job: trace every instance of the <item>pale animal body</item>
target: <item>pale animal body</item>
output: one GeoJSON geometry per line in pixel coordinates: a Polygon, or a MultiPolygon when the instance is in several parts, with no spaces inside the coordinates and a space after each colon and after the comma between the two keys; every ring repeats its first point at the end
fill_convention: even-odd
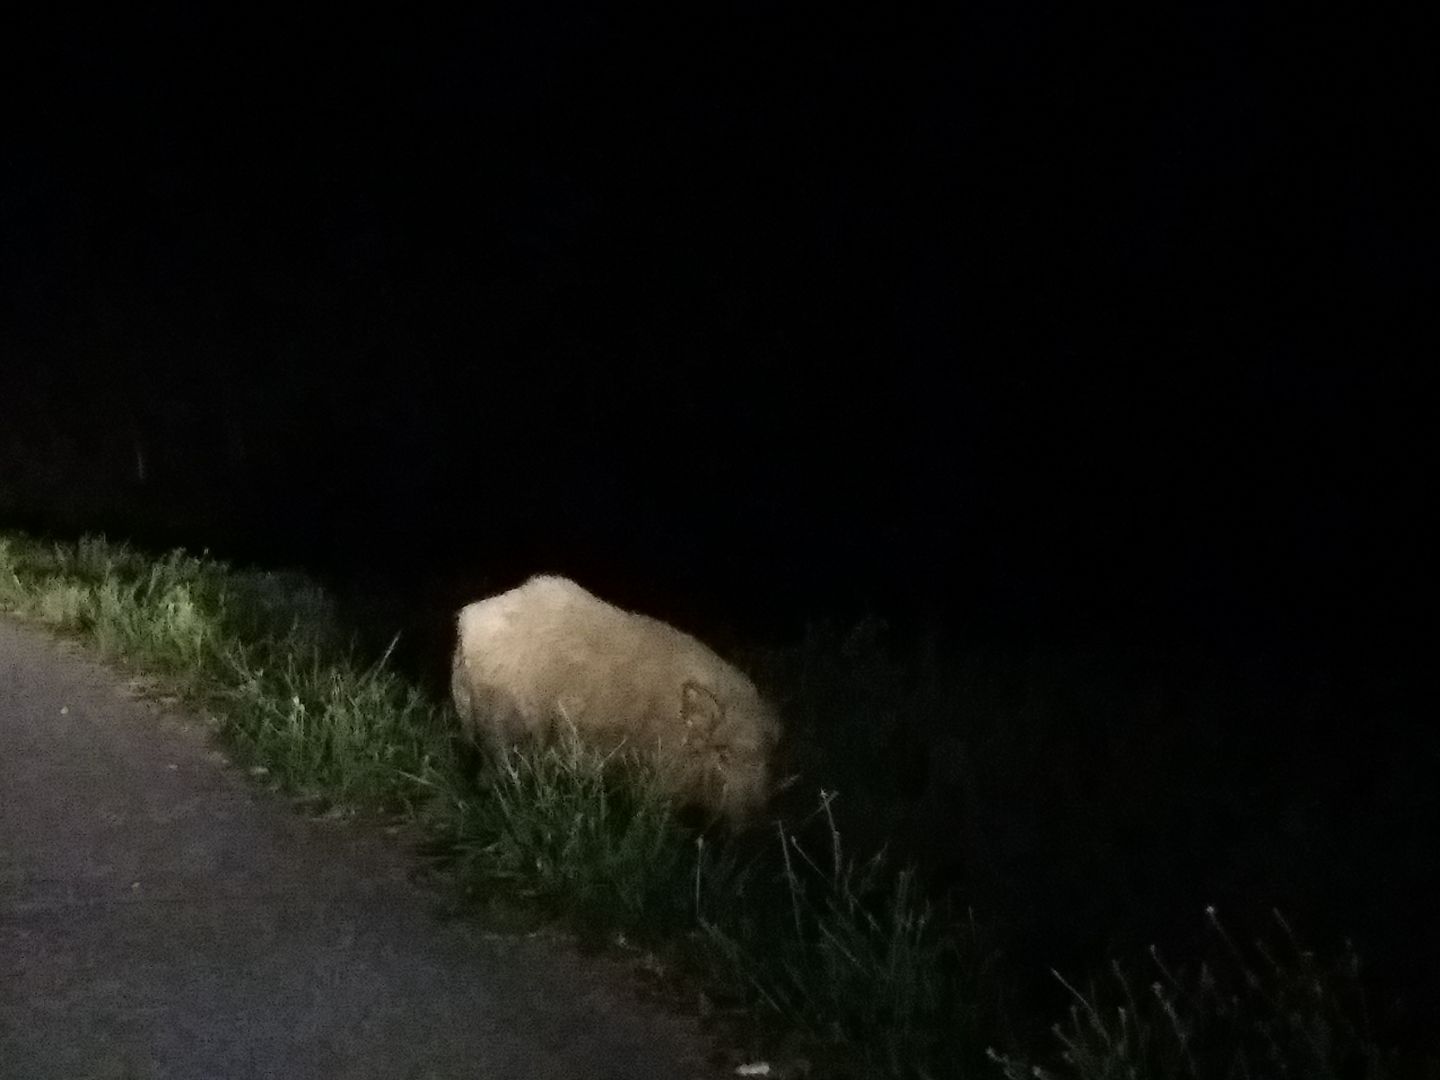
{"type": "Polygon", "coordinates": [[[693,637],[664,622],[610,605],[564,577],[536,576],[515,589],[466,606],[457,617],[458,638],[452,666],[452,694],[463,726],[493,750],[549,744],[563,724],[571,724],[585,743],[606,752],[623,747],[650,755],[663,788],[679,805],[694,805],[741,826],[763,807],[771,793],[770,762],[780,734],[778,715],[747,676],[693,637]]]}

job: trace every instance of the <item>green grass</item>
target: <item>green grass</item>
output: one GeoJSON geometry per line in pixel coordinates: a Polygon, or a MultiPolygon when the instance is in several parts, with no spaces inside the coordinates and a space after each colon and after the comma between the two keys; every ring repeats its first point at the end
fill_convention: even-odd
{"type": "MultiPolygon", "coordinates": [[[[861,774],[904,775],[905,751],[894,737],[898,716],[943,715],[976,700],[993,704],[992,736],[1021,758],[1028,747],[1004,722],[1020,708],[988,668],[946,682],[933,662],[915,678],[877,647],[874,623],[847,633],[821,629],[795,649],[751,657],[770,684],[788,686],[783,703],[800,732],[799,766],[813,780],[825,734],[848,745],[830,749],[846,794],[795,792],[772,828],[738,838],[697,833],[674,814],[641,760],[597,755],[572,737],[545,751],[483,761],[461,741],[448,703],[430,701],[382,657],[363,659],[336,619],[334,603],[303,575],[244,569],[177,551],[158,559],[91,536],[69,545],[0,533],[0,609],[91,640],[106,656],[139,667],[220,719],[222,734],[245,764],[314,806],[402,815],[424,827],[435,866],[476,906],[508,905],[643,946],[728,1015],[745,1017],[749,1054],[815,1077],[1157,1078],[1162,1077],[1355,1077],[1367,1080],[1412,1075],[1372,1034],[1352,970],[1323,965],[1286,935],[1286,950],[1243,953],[1213,924],[1226,951],[1219,961],[1179,970],[1153,959],[1144,980],[1116,963],[1105,978],[1093,980],[1049,1033],[1043,1017],[1019,1015],[1015,987],[1027,979],[997,930],[1002,912],[971,906],[988,898],[983,851],[1020,836],[966,835],[977,862],[967,903],[929,894],[911,861],[876,852],[897,819],[895,794],[866,791],[861,774]]],[[[974,832],[983,816],[973,803],[960,808],[922,804],[922,813],[974,832]]],[[[972,748],[946,744],[942,761],[974,796],[972,748]]]]}
{"type": "Polygon", "coordinates": [[[1145,974],[1135,975],[1113,962],[1108,979],[1093,981],[1084,993],[1055,973],[1074,1000],[1066,1018],[1052,1028],[1058,1047],[1041,1065],[1025,1055],[993,1055],[1008,1080],[1107,1080],[1125,1078],[1196,1080],[1212,1077],[1251,1080],[1294,1077],[1309,1080],[1380,1080],[1419,1073],[1378,1042],[1369,1028],[1367,1004],[1355,952],[1348,948],[1337,961],[1326,961],[1301,945],[1280,912],[1273,913],[1280,935],[1272,941],[1257,940],[1249,951],[1239,948],[1211,908],[1206,911],[1218,948],[1213,959],[1182,969],[1173,968],[1152,948],[1145,974]]]}
{"type": "Polygon", "coordinates": [[[508,753],[499,761],[486,762],[476,778],[457,771],[437,778],[437,797],[425,815],[457,875],[470,891],[489,895],[498,890],[596,925],[632,933],[646,927],[676,927],[684,922],[689,898],[674,886],[686,878],[696,847],[677,822],[653,778],[637,760],[599,755],[571,732],[550,749],[529,753],[508,753]]]}
{"type": "Polygon", "coordinates": [[[700,921],[712,948],[746,996],[761,1005],[778,1022],[797,1026],[825,1056],[828,1076],[964,1075],[983,1061],[984,1035],[996,1029],[1000,977],[994,966],[997,952],[973,917],[933,906],[923,895],[910,868],[893,870],[882,853],[859,863],[848,855],[830,806],[835,796],[823,792],[816,815],[797,833],[778,823],[771,858],[748,867],[748,904],[720,908],[713,918],[701,906],[700,921]]]}

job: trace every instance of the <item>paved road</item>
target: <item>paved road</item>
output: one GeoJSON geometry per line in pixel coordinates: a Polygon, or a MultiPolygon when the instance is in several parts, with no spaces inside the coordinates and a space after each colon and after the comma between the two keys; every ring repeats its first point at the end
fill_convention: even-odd
{"type": "Polygon", "coordinates": [[[616,974],[550,940],[499,938],[435,915],[436,899],[407,879],[408,858],[395,841],[351,824],[304,819],[224,765],[200,725],[126,693],[121,678],[43,632],[0,617],[0,1076],[8,1080],[249,1080],[479,1078],[584,1080],[709,1077],[696,1024],[645,1005],[616,974]]]}

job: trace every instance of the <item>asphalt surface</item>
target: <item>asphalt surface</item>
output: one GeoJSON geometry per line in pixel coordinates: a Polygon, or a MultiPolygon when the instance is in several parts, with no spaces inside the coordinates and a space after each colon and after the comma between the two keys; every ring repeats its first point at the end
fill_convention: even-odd
{"type": "Polygon", "coordinates": [[[340,1078],[399,1080],[478,1078],[587,1080],[714,1077],[697,1023],[646,1001],[614,965],[579,955],[562,940],[495,936],[472,924],[439,917],[439,897],[411,880],[412,859],[394,837],[349,822],[309,819],[248,780],[213,747],[205,724],[138,697],[117,674],[43,631],[0,616],[0,1076],[8,1080],[218,1080],[340,1078]]]}

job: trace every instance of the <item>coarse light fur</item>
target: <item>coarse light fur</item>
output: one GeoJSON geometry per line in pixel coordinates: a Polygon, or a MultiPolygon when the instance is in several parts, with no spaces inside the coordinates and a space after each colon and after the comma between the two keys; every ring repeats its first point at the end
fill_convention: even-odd
{"type": "Polygon", "coordinates": [[[777,713],[745,675],[693,637],[664,622],[610,605],[564,577],[541,575],[512,590],[466,606],[457,615],[458,638],[452,665],[452,694],[463,728],[494,750],[549,744],[561,724],[572,724],[583,742],[606,753],[623,746],[652,756],[661,785],[679,806],[696,806],[741,828],[764,806],[771,792],[771,758],[781,731],[777,713]]]}

